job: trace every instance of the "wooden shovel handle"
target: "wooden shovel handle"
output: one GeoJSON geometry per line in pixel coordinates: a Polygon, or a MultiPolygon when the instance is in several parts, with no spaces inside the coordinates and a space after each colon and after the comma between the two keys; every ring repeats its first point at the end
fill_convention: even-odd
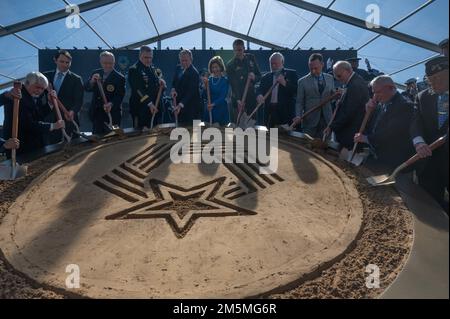
{"type": "Polygon", "coordinates": [[[211,95],[210,90],[209,81],[207,78],[205,82],[206,92],[207,90],[207,95],[208,105],[212,104],[211,103],[211,95]]]}
{"type": "MultiPolygon", "coordinates": [[[[14,98],[13,109],[13,117],[12,130],[11,134],[12,138],[13,138],[17,139],[18,135],[18,131],[19,113],[19,109],[20,99],[16,98],[14,98]]],[[[22,86],[22,83],[18,81],[15,81],[14,84],[14,89],[17,90],[21,90],[22,86]]]]}
{"type": "Polygon", "coordinates": [[[162,94],[163,88],[163,87],[164,86],[160,85],[157,96],[157,97],[155,104],[156,102],[155,106],[157,110],[158,109],[160,102],[162,94]]]}
{"type": "Polygon", "coordinates": [[[108,101],[105,94],[103,87],[103,85],[100,79],[97,79],[96,82],[101,96],[105,105],[106,103],[107,105],[108,101]]]}
{"type": "Polygon", "coordinates": [[[243,95],[241,101],[242,103],[246,103],[245,102],[247,98],[248,93],[251,82],[251,80],[249,76],[248,76],[244,90],[243,95]]]}
{"type": "MultiPolygon", "coordinates": [[[[431,151],[434,151],[442,146],[446,143],[446,138],[447,140],[448,135],[446,135],[441,137],[431,144],[430,147],[431,151]]],[[[418,154],[417,154],[413,156],[404,163],[404,166],[407,167],[415,163],[421,159],[418,154]]]]}

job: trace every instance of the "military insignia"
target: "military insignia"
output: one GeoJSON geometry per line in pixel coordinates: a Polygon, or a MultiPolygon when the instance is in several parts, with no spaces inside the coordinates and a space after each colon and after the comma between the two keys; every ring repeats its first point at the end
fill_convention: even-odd
{"type": "Polygon", "coordinates": [[[114,85],[111,84],[106,87],[107,91],[111,93],[114,92],[115,88],[114,85]]]}

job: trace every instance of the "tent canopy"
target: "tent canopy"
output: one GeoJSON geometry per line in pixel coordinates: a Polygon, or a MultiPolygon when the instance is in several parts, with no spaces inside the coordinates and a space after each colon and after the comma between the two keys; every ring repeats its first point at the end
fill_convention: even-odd
{"type": "Polygon", "coordinates": [[[423,62],[439,52],[438,43],[448,37],[449,21],[449,2],[445,0],[311,0],[307,1],[293,0],[72,0],[43,0],[26,1],[1,0],[0,5],[0,89],[9,86],[12,79],[21,78],[30,71],[38,69],[38,50],[46,48],[136,48],[144,44],[157,48],[217,48],[231,49],[232,41],[237,37],[244,38],[252,49],[322,49],[351,48],[358,49],[360,58],[368,58],[374,68],[393,76],[396,82],[402,83],[409,78],[421,78],[424,73],[423,62]],[[367,28],[366,19],[379,11],[379,28],[367,28]],[[76,5],[80,13],[79,26],[73,17],[66,18],[72,11],[70,4],[76,5]]]}

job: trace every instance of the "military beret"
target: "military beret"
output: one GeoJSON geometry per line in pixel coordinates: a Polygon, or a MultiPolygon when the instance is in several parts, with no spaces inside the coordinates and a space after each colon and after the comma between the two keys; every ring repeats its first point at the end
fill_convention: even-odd
{"type": "Polygon", "coordinates": [[[443,56],[439,56],[429,60],[425,65],[426,71],[425,71],[427,76],[432,76],[435,74],[448,69],[448,58],[443,56]]]}

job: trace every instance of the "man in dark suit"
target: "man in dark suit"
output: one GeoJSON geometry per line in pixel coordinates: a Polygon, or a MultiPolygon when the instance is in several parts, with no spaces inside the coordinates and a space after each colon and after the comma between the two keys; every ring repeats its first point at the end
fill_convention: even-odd
{"type": "Polygon", "coordinates": [[[394,81],[388,76],[379,76],[370,83],[374,94],[373,98],[368,101],[365,108],[374,110],[369,126],[367,130],[367,134],[355,134],[354,142],[369,144],[373,150],[379,163],[388,171],[391,171],[411,157],[414,153],[414,149],[410,139],[409,131],[413,116],[413,104],[404,98],[397,90],[394,81]]]}
{"type": "Polygon", "coordinates": [[[429,145],[439,138],[448,134],[449,122],[448,123],[449,101],[449,81],[448,58],[441,56],[432,59],[426,63],[426,74],[431,87],[430,89],[420,92],[417,99],[414,119],[411,128],[411,134],[415,148],[420,157],[427,160],[424,168],[418,175],[419,183],[444,209],[448,214],[449,204],[444,200],[446,189],[448,192],[449,174],[449,154],[448,137],[445,145],[434,151],[431,150],[429,145]]]}
{"type": "MultiPolygon", "coordinates": [[[[53,107],[49,102],[49,98],[45,93],[48,83],[47,79],[42,73],[36,72],[32,72],[26,76],[25,82],[21,92],[22,97],[19,106],[19,115],[18,138],[20,141],[20,147],[17,152],[17,155],[28,153],[44,147],[44,136],[47,132],[61,129],[65,125],[63,120],[52,123],[45,122],[44,118],[52,111],[53,107]]],[[[12,135],[13,113],[13,100],[8,99],[5,104],[4,139],[9,140],[12,135]]],[[[52,90],[49,94],[56,96],[56,92],[52,90]]],[[[10,152],[8,151],[6,156],[10,157],[10,152]]]]}
{"type": "MultiPolygon", "coordinates": [[[[147,46],[141,46],[139,56],[139,61],[129,68],[128,79],[131,88],[130,105],[130,110],[133,120],[133,127],[141,129],[145,127],[149,128],[151,120],[152,113],[159,113],[155,106],[158,93],[161,84],[165,89],[166,85],[164,80],[159,78],[155,68],[152,66],[153,56],[153,52],[151,48],[147,46]]],[[[155,116],[155,120],[154,125],[156,125],[159,117],[155,116]]]]}
{"type": "MultiPolygon", "coordinates": [[[[78,75],[70,71],[72,61],[72,57],[68,51],[64,50],[59,50],[54,57],[54,61],[56,65],[56,70],[44,73],[49,82],[57,93],[58,97],[67,109],[69,114],[62,113],[66,128],[66,133],[70,136],[73,132],[75,128],[71,121],[74,120],[79,126],[79,119],[78,115],[81,109],[83,102],[84,91],[82,78],[78,75]]],[[[62,139],[62,131],[55,131],[49,134],[47,143],[52,144],[59,143],[62,139]]],[[[52,113],[48,120],[52,122],[56,121],[55,113],[52,113]]]]}
{"type": "Polygon", "coordinates": [[[189,50],[182,50],[179,55],[180,65],[177,66],[173,80],[171,94],[172,98],[176,98],[177,104],[173,112],[178,116],[178,122],[191,127],[193,119],[200,119],[202,110],[199,88],[200,82],[199,73],[196,68],[192,65],[193,59],[192,52],[189,50]]]}
{"type": "Polygon", "coordinates": [[[121,106],[125,93],[125,77],[114,69],[115,63],[115,58],[113,54],[107,51],[100,53],[100,63],[103,68],[95,70],[85,84],[86,91],[93,92],[93,95],[90,110],[91,119],[93,123],[93,134],[104,134],[109,133],[109,130],[105,123],[109,123],[108,113],[110,113],[112,117],[112,124],[116,126],[120,126],[121,120],[121,106]],[[97,84],[97,80],[100,80],[108,103],[105,104],[101,95],[97,84]]]}
{"type": "Polygon", "coordinates": [[[260,86],[257,91],[257,100],[258,104],[264,102],[263,96],[269,91],[273,84],[278,83],[278,86],[275,87],[272,92],[265,101],[264,124],[270,129],[279,125],[289,123],[295,115],[295,102],[297,87],[298,77],[295,70],[287,69],[284,66],[284,56],[280,53],[277,52],[272,54],[269,60],[271,69],[271,72],[266,74],[261,80],[260,86]]]}
{"type": "Polygon", "coordinates": [[[254,55],[245,53],[245,44],[242,39],[238,39],[233,42],[234,57],[228,63],[226,69],[232,92],[232,105],[230,111],[230,115],[231,121],[236,122],[238,113],[241,109],[249,114],[253,111],[256,106],[256,97],[255,84],[261,80],[261,73],[260,71],[254,55]],[[252,79],[251,81],[247,95],[246,100],[242,101],[245,86],[248,78],[252,79]]]}
{"type": "Polygon", "coordinates": [[[366,82],[358,75],[354,72],[351,65],[345,61],[340,61],[335,64],[333,69],[335,77],[346,86],[345,90],[341,98],[337,103],[337,108],[336,117],[330,127],[325,130],[324,134],[329,135],[330,129],[335,132],[337,140],[343,148],[352,149],[354,144],[354,136],[359,130],[365,114],[365,106],[369,99],[369,91],[366,82]]]}

